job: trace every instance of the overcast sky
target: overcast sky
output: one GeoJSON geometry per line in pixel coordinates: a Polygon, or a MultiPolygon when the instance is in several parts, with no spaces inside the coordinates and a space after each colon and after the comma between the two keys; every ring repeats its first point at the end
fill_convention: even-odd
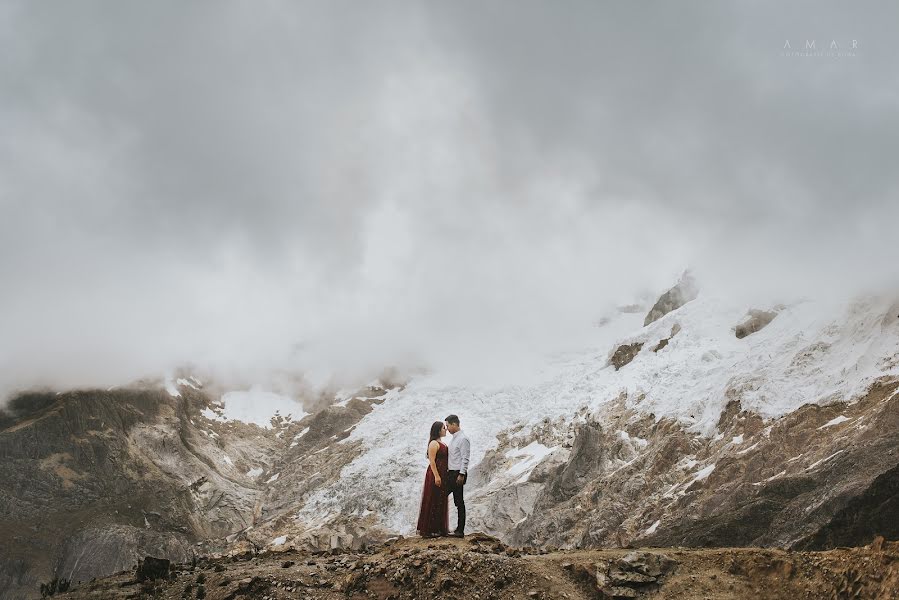
{"type": "Polygon", "coordinates": [[[602,311],[645,293],[659,294],[689,265],[708,289],[725,290],[752,302],[895,286],[899,136],[899,4],[869,3],[397,2],[5,2],[0,5],[0,392],[35,386],[114,385],[189,362],[263,380],[271,369],[355,373],[397,363],[468,371],[517,363],[523,353],[580,343],[602,311]]]}

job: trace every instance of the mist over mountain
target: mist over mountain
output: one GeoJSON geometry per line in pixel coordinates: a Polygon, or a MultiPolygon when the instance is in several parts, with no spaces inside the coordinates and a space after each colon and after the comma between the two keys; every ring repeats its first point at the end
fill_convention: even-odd
{"type": "Polygon", "coordinates": [[[564,10],[529,2],[491,7],[397,2],[365,7],[349,3],[179,6],[173,3],[55,6],[9,1],[0,12],[0,180],[0,280],[0,384],[6,396],[19,389],[120,385],[190,364],[237,382],[275,381],[283,370],[321,382],[366,377],[386,366],[440,368],[464,380],[527,373],[534,353],[577,346],[603,310],[661,291],[690,266],[702,281],[750,304],[896,288],[891,232],[896,221],[897,82],[890,76],[896,57],[888,27],[897,8],[888,3],[846,19],[845,5],[689,8],[654,6],[652,19],[635,7],[573,3],[564,10]],[[854,54],[840,57],[785,56],[785,41],[801,46],[808,37],[824,48],[858,42],[854,54]]]}

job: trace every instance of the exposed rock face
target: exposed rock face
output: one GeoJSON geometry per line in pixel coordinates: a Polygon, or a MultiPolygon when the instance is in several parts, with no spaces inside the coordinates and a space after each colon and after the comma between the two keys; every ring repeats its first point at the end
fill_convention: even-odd
{"type": "MultiPolygon", "coordinates": [[[[321,485],[332,483],[357,450],[355,445],[339,443],[386,391],[371,388],[341,406],[332,406],[293,424],[284,422],[270,431],[242,423],[208,420],[201,412],[211,401],[202,391],[182,386],[179,398],[158,390],[132,389],[34,394],[18,397],[0,417],[0,532],[0,538],[8,541],[0,557],[0,598],[18,598],[33,594],[40,584],[58,578],[77,582],[131,568],[146,555],[176,562],[188,560],[195,552],[228,548],[243,539],[256,548],[270,544],[272,528],[303,503],[306,495],[321,485]]],[[[305,537],[306,545],[332,545],[332,536],[319,533],[305,537]]],[[[338,545],[354,543],[346,529],[338,534],[338,545]]]]}
{"type": "MultiPolygon", "coordinates": [[[[296,519],[297,510],[302,507],[313,493],[324,486],[332,485],[340,479],[341,469],[360,453],[360,442],[345,442],[355,424],[372,410],[372,406],[381,403],[385,389],[367,391],[363,396],[350,399],[345,406],[330,406],[306,418],[293,431],[300,431],[292,437],[283,437],[289,444],[273,457],[270,472],[279,474],[277,479],[269,483],[259,503],[253,528],[241,532],[231,539],[245,539],[260,547],[268,545],[273,538],[285,536],[284,543],[297,547],[327,550],[333,548],[359,548],[372,541],[387,538],[379,531],[368,531],[375,519],[337,519],[308,528],[308,524],[296,519]]],[[[209,545],[210,549],[224,550],[224,545],[209,545]]],[[[359,513],[363,510],[360,502],[359,513]]]]}
{"type": "MultiPolygon", "coordinates": [[[[99,575],[131,569],[140,559],[149,553],[163,555],[166,561],[186,562],[192,557],[192,550],[186,538],[167,531],[154,531],[127,525],[109,524],[84,529],[69,538],[59,552],[60,561],[55,572],[72,581],[87,581],[99,575]]],[[[147,569],[156,568],[148,563],[147,569]]]]}
{"type": "Polygon", "coordinates": [[[669,313],[677,309],[698,296],[699,290],[696,281],[688,271],[684,273],[678,283],[673,287],[660,296],[658,300],[651,309],[644,320],[644,326],[648,325],[669,313]]]}
{"type": "Polygon", "coordinates": [[[777,315],[777,311],[767,311],[755,309],[750,309],[745,320],[735,327],[735,335],[739,340],[759,331],[769,324],[777,315]]]}
{"type": "Polygon", "coordinates": [[[666,347],[671,340],[681,329],[679,324],[675,323],[672,327],[671,332],[669,337],[661,339],[653,349],[653,352],[658,352],[666,347]]]}
{"type": "Polygon", "coordinates": [[[143,581],[161,579],[168,579],[171,565],[171,561],[167,559],[163,559],[147,556],[143,560],[139,560],[136,572],[136,577],[137,581],[143,581]]]}
{"type": "Polygon", "coordinates": [[[617,348],[609,360],[609,361],[614,367],[616,371],[631,362],[643,347],[643,343],[635,343],[622,345],[617,348]]]}
{"type": "Polygon", "coordinates": [[[580,492],[588,482],[597,479],[601,474],[606,462],[604,455],[610,445],[599,424],[587,422],[578,426],[576,430],[574,444],[569,455],[568,461],[558,466],[555,475],[550,477],[544,486],[546,499],[552,502],[559,502],[568,500],[580,492]]]}
{"type": "Polygon", "coordinates": [[[578,426],[569,459],[551,472],[538,494],[532,513],[513,528],[508,538],[517,543],[570,547],[634,544],[705,546],[765,546],[821,548],[870,542],[877,533],[893,539],[899,536],[897,493],[899,486],[899,382],[882,382],[858,403],[805,407],[767,424],[759,415],[739,410],[739,402],[729,403],[719,423],[719,435],[710,440],[687,432],[675,423],[643,418],[613,405],[593,423],[578,426]]]}
{"type": "Polygon", "coordinates": [[[215,469],[213,456],[218,453],[189,422],[199,398],[185,393],[183,398],[173,398],[164,392],[145,390],[121,390],[113,392],[89,391],[35,398],[36,412],[10,417],[13,423],[0,432],[0,479],[7,483],[0,490],[0,536],[13,542],[0,557],[0,586],[13,595],[16,589],[37,589],[38,583],[58,577],[78,581],[132,567],[137,558],[151,553],[181,561],[188,556],[192,542],[244,526],[257,493],[250,482],[240,483],[226,478],[215,469]]]}

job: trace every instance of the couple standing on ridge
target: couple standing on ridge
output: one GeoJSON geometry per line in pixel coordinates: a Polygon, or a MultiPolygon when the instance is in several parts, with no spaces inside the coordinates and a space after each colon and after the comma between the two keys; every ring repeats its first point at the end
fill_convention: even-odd
{"type": "Polygon", "coordinates": [[[464,537],[465,518],[464,487],[466,482],[470,453],[470,441],[461,429],[458,415],[449,415],[444,422],[436,421],[431,426],[427,452],[429,466],[426,472],[417,529],[421,537],[434,537],[443,536],[464,537]],[[448,496],[451,492],[458,512],[458,526],[452,533],[449,532],[448,509],[448,496]],[[450,432],[453,436],[449,447],[440,440],[450,432]]]}

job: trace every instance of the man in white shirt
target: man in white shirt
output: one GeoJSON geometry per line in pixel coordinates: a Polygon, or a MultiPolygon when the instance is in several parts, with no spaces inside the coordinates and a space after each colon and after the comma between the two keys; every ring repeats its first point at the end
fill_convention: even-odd
{"type": "Polygon", "coordinates": [[[453,414],[445,418],[447,430],[453,435],[449,449],[447,478],[449,482],[448,490],[453,493],[453,500],[458,512],[458,526],[450,535],[457,537],[464,537],[464,531],[466,514],[463,494],[466,481],[470,456],[470,443],[466,435],[460,428],[459,417],[453,414]]]}

